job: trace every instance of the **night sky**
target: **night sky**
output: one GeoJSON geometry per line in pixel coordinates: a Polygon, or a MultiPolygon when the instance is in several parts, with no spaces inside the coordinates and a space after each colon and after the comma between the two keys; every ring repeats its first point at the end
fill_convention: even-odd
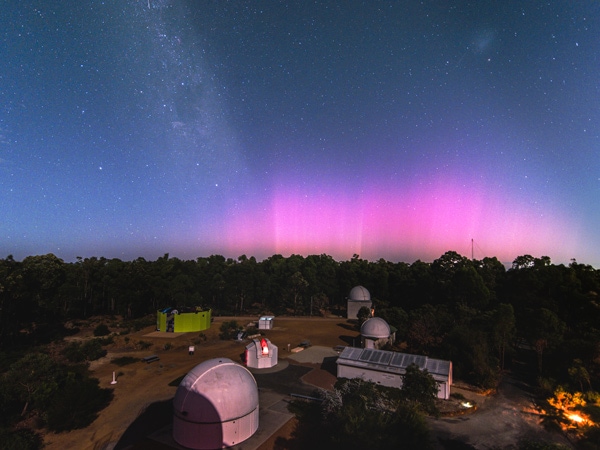
{"type": "Polygon", "coordinates": [[[262,260],[274,254],[328,254],[344,261],[356,254],[367,260],[432,261],[450,250],[479,259],[491,255],[508,264],[520,255],[549,256],[554,264],[576,261],[600,268],[600,3],[591,0],[539,1],[197,1],[158,0],[60,1],[6,0],[0,18],[0,258],[53,253],[68,262],[79,256],[153,260],[166,253],[186,260],[216,254],[236,258],[243,254],[262,260]]]}

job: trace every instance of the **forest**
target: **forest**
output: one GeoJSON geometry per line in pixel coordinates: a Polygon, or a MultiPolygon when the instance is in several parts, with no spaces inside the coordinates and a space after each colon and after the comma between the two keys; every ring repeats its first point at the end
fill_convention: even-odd
{"type": "MultiPolygon", "coordinates": [[[[482,388],[493,388],[504,370],[511,370],[517,355],[528,368],[539,395],[551,398],[586,398],[589,405],[597,404],[600,387],[600,271],[574,260],[567,266],[553,264],[549,257],[518,256],[508,268],[496,258],[470,259],[451,250],[432,262],[395,263],[384,260],[368,261],[357,255],[346,261],[337,261],[327,255],[274,255],[262,261],[243,255],[236,259],[216,255],[183,261],[167,254],[153,262],[140,258],[130,261],[92,257],[68,263],[52,254],[25,257],[21,262],[10,256],[0,260],[0,372],[6,373],[10,365],[19,362],[16,355],[66,335],[65,323],[98,315],[119,316],[132,321],[153,315],[163,307],[200,306],[212,308],[214,316],[259,315],[345,315],[346,296],[355,285],[365,286],[371,294],[376,315],[383,318],[396,329],[397,350],[453,361],[454,377],[482,388]]],[[[589,423],[598,423],[593,409],[588,412],[589,423]]]]}

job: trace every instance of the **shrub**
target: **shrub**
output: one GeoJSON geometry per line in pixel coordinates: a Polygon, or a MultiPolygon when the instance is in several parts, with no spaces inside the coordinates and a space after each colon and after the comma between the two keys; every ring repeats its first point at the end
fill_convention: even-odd
{"type": "Polygon", "coordinates": [[[102,346],[104,346],[109,345],[114,343],[114,337],[112,335],[102,338],[97,339],[100,341],[100,342],[102,346]]]}
{"type": "Polygon", "coordinates": [[[124,357],[115,358],[111,360],[111,363],[121,367],[127,365],[137,362],[140,359],[128,356],[124,356],[124,357]]]}
{"type": "Polygon", "coordinates": [[[138,343],[139,347],[143,350],[145,350],[151,347],[152,345],[152,343],[151,342],[143,341],[138,341],[138,343]]]}
{"type": "Polygon", "coordinates": [[[203,333],[200,333],[198,337],[195,338],[191,341],[196,345],[198,345],[207,340],[207,336],[203,333]]]}
{"type": "Polygon", "coordinates": [[[86,359],[81,349],[81,342],[72,342],[66,346],[62,351],[62,355],[66,357],[69,362],[76,363],[82,362],[86,359]]]}
{"type": "Polygon", "coordinates": [[[111,332],[106,324],[102,323],[103,324],[100,324],[95,328],[93,332],[94,336],[98,337],[103,336],[107,336],[111,332]]]}
{"type": "Polygon", "coordinates": [[[243,329],[234,319],[233,321],[223,322],[220,328],[220,333],[219,335],[220,339],[225,340],[233,339],[239,330],[243,329]]]}
{"type": "Polygon", "coordinates": [[[110,389],[100,389],[98,380],[84,376],[78,375],[68,377],[61,390],[55,395],[46,412],[46,421],[49,429],[56,432],[64,431],[86,427],[95,420],[98,411],[106,407],[112,398],[113,394],[110,389]]]}
{"type": "Polygon", "coordinates": [[[0,445],[2,449],[21,450],[35,450],[43,448],[43,441],[40,435],[29,429],[24,429],[13,430],[5,429],[0,429],[0,445]]]}
{"type": "Polygon", "coordinates": [[[102,339],[94,339],[84,342],[72,342],[61,352],[71,363],[80,363],[86,361],[91,361],[96,360],[106,355],[107,351],[102,348],[102,339]]]}
{"type": "Polygon", "coordinates": [[[154,315],[150,315],[148,316],[134,320],[132,324],[134,331],[138,331],[142,329],[152,325],[156,325],[156,316],[154,315]]]}

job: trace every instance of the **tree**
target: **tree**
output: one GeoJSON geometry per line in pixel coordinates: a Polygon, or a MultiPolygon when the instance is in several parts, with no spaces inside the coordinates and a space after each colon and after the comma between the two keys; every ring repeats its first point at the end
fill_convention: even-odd
{"type": "Polygon", "coordinates": [[[419,410],[401,400],[397,389],[384,387],[359,379],[341,379],[336,385],[333,392],[321,391],[322,398],[319,428],[317,432],[320,437],[329,441],[325,444],[331,448],[358,449],[414,448],[425,449],[430,448],[429,431],[419,410]]]}
{"type": "Polygon", "coordinates": [[[492,312],[490,323],[491,323],[491,336],[492,342],[498,353],[500,364],[500,368],[503,370],[505,366],[505,356],[506,350],[514,340],[516,336],[516,321],[514,313],[514,308],[509,304],[500,304],[497,309],[492,312]]]}
{"type": "Polygon", "coordinates": [[[297,271],[291,276],[290,281],[290,294],[293,300],[294,310],[294,315],[298,314],[297,313],[297,305],[298,301],[302,296],[305,290],[308,286],[308,282],[304,278],[301,272],[297,271]]]}
{"type": "Polygon", "coordinates": [[[530,327],[528,327],[529,340],[534,347],[536,351],[538,359],[538,370],[542,374],[543,364],[543,355],[547,348],[555,348],[562,339],[567,325],[559,318],[555,312],[545,308],[540,308],[531,312],[530,319],[530,327]]]}
{"type": "Polygon", "coordinates": [[[584,392],[584,382],[588,389],[591,389],[591,384],[590,375],[588,371],[585,367],[582,360],[578,359],[575,359],[572,366],[568,368],[568,373],[573,382],[579,385],[581,392],[584,392]]]}
{"type": "Polygon", "coordinates": [[[512,265],[512,269],[515,270],[519,270],[524,269],[531,268],[534,266],[535,258],[532,256],[528,254],[520,256],[519,256],[513,261],[512,265]]]}
{"type": "Polygon", "coordinates": [[[407,343],[411,352],[418,354],[423,354],[428,355],[443,342],[444,337],[448,333],[452,319],[444,305],[439,305],[435,306],[426,304],[421,307],[410,312],[407,336],[407,343]]]}
{"type": "Polygon", "coordinates": [[[371,317],[371,310],[367,307],[366,306],[362,306],[357,313],[358,325],[359,329],[361,327],[363,323],[371,317]]]}
{"type": "Polygon", "coordinates": [[[98,380],[87,376],[71,372],[65,381],[59,392],[54,395],[47,409],[46,414],[48,427],[53,431],[58,432],[86,427],[96,419],[98,411],[106,407],[110,402],[113,395],[112,390],[100,388],[98,380]]]}
{"type": "Polygon", "coordinates": [[[412,404],[417,408],[428,414],[436,416],[440,413],[436,406],[435,402],[438,392],[438,384],[426,369],[421,370],[416,364],[411,364],[406,369],[403,379],[401,390],[401,395],[405,401],[412,404]]]}
{"type": "Polygon", "coordinates": [[[400,341],[405,339],[407,332],[408,314],[403,308],[399,307],[393,307],[389,308],[378,309],[377,315],[383,319],[391,326],[396,328],[396,340],[400,341]]]}
{"type": "Polygon", "coordinates": [[[25,415],[30,407],[37,408],[41,408],[45,407],[49,399],[57,392],[61,378],[64,374],[60,367],[49,355],[42,353],[30,353],[11,365],[9,369],[2,377],[2,382],[6,388],[10,387],[10,391],[5,391],[4,394],[11,397],[22,404],[21,416],[25,415]]]}

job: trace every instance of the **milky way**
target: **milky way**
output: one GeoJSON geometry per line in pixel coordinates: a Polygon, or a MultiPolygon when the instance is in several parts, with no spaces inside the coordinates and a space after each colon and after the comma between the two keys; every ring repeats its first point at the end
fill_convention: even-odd
{"type": "Polygon", "coordinates": [[[507,264],[520,255],[549,256],[555,264],[576,261],[600,267],[600,52],[600,8],[593,2],[397,2],[314,2],[80,1],[67,6],[31,1],[9,2],[0,18],[3,64],[0,70],[0,257],[52,253],[68,261],[80,256],[154,259],[164,254],[189,259],[218,253],[233,258],[243,254],[261,259],[274,254],[328,254],[341,261],[357,254],[369,260],[432,261],[450,249],[479,259],[494,255],[507,264]]]}

